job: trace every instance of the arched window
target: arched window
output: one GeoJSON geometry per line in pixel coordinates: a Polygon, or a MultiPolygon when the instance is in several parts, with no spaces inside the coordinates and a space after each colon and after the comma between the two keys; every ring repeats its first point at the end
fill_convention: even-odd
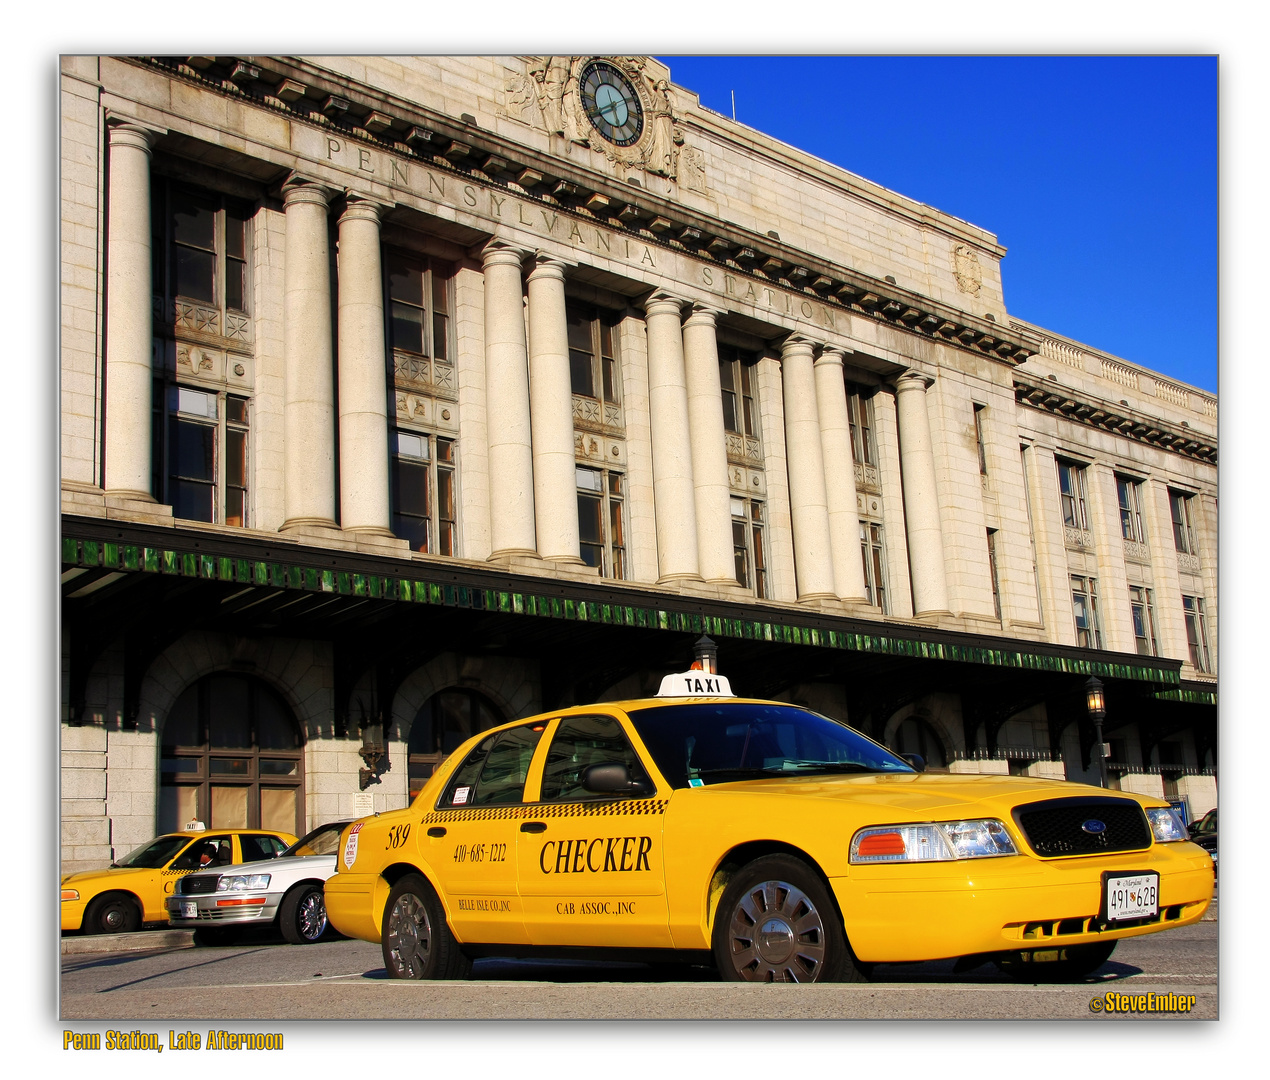
{"type": "Polygon", "coordinates": [[[408,742],[410,796],[412,800],[440,763],[470,736],[503,723],[506,719],[488,699],[474,690],[459,688],[449,688],[433,694],[419,710],[411,726],[408,742]]]}
{"type": "Polygon", "coordinates": [[[161,832],[180,830],[191,818],[203,821],[210,828],[266,828],[302,835],[305,830],[302,739],[290,710],[278,694],[258,679],[230,673],[208,675],[183,691],[170,710],[162,729],[161,776],[158,825],[161,832]]]}
{"type": "Polygon", "coordinates": [[[909,716],[903,720],[895,731],[892,741],[896,754],[920,754],[925,761],[927,768],[946,768],[947,758],[942,740],[929,723],[915,716],[909,716]]]}

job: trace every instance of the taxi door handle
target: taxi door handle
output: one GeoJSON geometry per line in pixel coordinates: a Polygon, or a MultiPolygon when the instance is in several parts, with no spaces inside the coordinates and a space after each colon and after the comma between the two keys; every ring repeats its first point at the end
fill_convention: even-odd
{"type": "Polygon", "coordinates": [[[520,831],[528,833],[540,833],[546,831],[547,825],[543,822],[535,821],[523,822],[520,827],[520,831]]]}
{"type": "Polygon", "coordinates": [[[434,838],[440,838],[445,836],[447,831],[444,827],[434,826],[427,829],[427,836],[434,838]]]}

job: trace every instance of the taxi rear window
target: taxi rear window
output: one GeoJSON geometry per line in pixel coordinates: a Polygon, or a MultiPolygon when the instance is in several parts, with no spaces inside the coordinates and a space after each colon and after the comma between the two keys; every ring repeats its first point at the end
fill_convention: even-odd
{"type": "Polygon", "coordinates": [[[438,809],[517,803],[522,802],[530,762],[543,731],[542,724],[514,728],[492,735],[481,741],[457,770],[437,805],[438,809]]]}

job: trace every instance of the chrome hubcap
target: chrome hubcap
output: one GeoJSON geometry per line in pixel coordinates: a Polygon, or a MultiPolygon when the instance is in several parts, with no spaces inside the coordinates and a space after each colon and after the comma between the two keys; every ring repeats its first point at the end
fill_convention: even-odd
{"type": "Polygon", "coordinates": [[[321,937],[327,926],[327,920],[322,893],[312,892],[305,896],[299,907],[297,915],[297,922],[301,934],[307,941],[314,941],[321,937]]]}
{"type": "Polygon", "coordinates": [[[388,920],[388,935],[389,951],[395,965],[401,971],[416,977],[423,972],[431,946],[431,929],[426,909],[420,897],[410,893],[403,893],[394,904],[388,920]]]}
{"type": "Polygon", "coordinates": [[[789,882],[765,881],[754,885],[736,904],[730,914],[728,929],[729,952],[735,972],[744,980],[763,982],[813,982],[820,978],[825,962],[825,934],[823,918],[805,894],[789,882]]]}

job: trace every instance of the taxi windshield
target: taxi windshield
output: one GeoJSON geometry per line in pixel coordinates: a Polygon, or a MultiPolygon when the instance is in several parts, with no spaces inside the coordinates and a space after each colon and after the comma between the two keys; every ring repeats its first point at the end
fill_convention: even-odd
{"type": "Polygon", "coordinates": [[[335,854],[338,850],[340,833],[352,822],[344,821],[326,824],[312,831],[281,853],[279,857],[325,855],[335,854]]]}
{"type": "Polygon", "coordinates": [[[676,788],[759,778],[861,773],[913,773],[910,764],[843,724],[796,706],[747,702],[700,702],[630,710],[629,717],[666,780],[676,788]]]}
{"type": "Polygon", "coordinates": [[[119,867],[157,869],[164,867],[192,840],[193,836],[165,836],[157,838],[146,845],[133,851],[113,865],[119,867]]]}

